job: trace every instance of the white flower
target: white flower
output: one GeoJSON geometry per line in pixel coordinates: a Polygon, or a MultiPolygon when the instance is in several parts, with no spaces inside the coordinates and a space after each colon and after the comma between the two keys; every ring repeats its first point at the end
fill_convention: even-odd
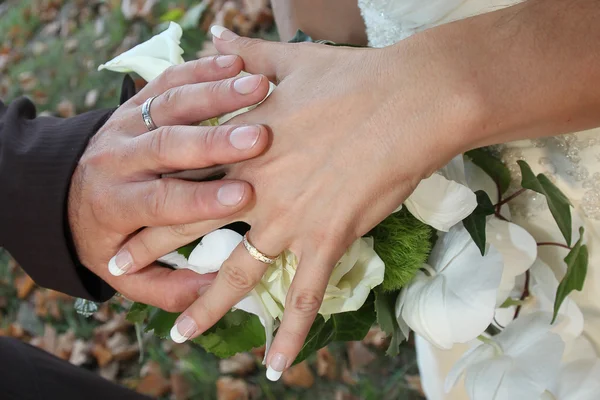
{"type": "MultiPolygon", "coordinates": [[[[554,308],[554,304],[556,293],[559,283],[549,266],[539,259],[537,259],[529,271],[530,275],[529,288],[529,296],[521,306],[520,315],[526,315],[538,312],[543,312],[552,313],[554,308]]],[[[564,341],[569,341],[574,339],[581,335],[584,325],[584,318],[582,312],[574,301],[568,295],[561,305],[555,322],[552,326],[552,332],[559,334],[564,341]]],[[[511,323],[514,317],[515,307],[498,309],[496,313],[496,320],[499,325],[506,326],[511,323]]],[[[522,292],[524,283],[518,290],[522,292]]]]}
{"type": "Polygon", "coordinates": [[[492,216],[486,223],[486,241],[489,243],[501,253],[504,265],[501,282],[497,296],[497,306],[500,306],[507,298],[515,286],[515,281],[516,277],[524,273],[532,266],[537,257],[537,244],[534,238],[525,229],[513,223],[504,221],[492,216]]]}
{"type": "Polygon", "coordinates": [[[412,194],[403,203],[414,217],[438,230],[446,232],[453,226],[471,214],[477,205],[476,197],[473,191],[467,187],[464,172],[463,160],[461,155],[451,161],[449,165],[437,173],[421,181],[412,194]]]}
{"type": "Polygon", "coordinates": [[[477,337],[488,327],[494,316],[497,289],[500,283],[503,266],[501,254],[490,245],[483,257],[463,225],[457,225],[438,240],[429,258],[429,265],[424,265],[427,273],[419,272],[412,282],[403,289],[396,303],[396,314],[398,321],[406,336],[408,327],[439,348],[448,349],[455,343],[465,343],[477,337]]]}
{"type": "MultiPolygon", "coordinates": [[[[352,244],[333,269],[319,313],[326,317],[332,314],[358,310],[364,303],[372,289],[382,283],[385,269],[384,263],[376,253],[373,247],[373,240],[369,238],[360,238],[352,244]]],[[[290,286],[296,272],[298,261],[295,255],[289,251],[285,251],[275,264],[269,267],[262,281],[269,292],[280,304],[284,304],[290,286]]]]}
{"type": "Polygon", "coordinates": [[[556,400],[597,400],[600,392],[600,359],[596,354],[594,349],[590,342],[584,337],[580,336],[568,345],[563,358],[564,363],[561,365],[558,377],[549,389],[556,400]]]}
{"type": "Polygon", "coordinates": [[[183,52],[179,45],[182,34],[182,28],[176,23],[171,22],[168,29],[118,56],[112,60],[99,66],[98,70],[106,69],[122,73],[135,72],[148,82],[152,81],[167,69],[172,66],[184,63],[182,56],[183,52]]]}
{"type": "Polygon", "coordinates": [[[556,378],[559,370],[560,361],[564,350],[564,343],[558,335],[550,332],[551,313],[536,313],[519,318],[498,335],[466,353],[455,365],[448,375],[446,382],[446,392],[456,383],[463,373],[465,374],[465,387],[471,400],[494,400],[539,399],[556,378]]]}

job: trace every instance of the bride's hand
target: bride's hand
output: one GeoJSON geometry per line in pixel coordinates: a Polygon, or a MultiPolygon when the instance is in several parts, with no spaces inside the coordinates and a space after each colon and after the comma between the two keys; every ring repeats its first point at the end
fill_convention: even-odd
{"type": "MultiPolygon", "coordinates": [[[[263,124],[272,129],[272,144],[263,156],[231,166],[228,178],[248,181],[254,186],[256,202],[241,218],[252,226],[248,235],[250,242],[263,253],[274,256],[289,248],[299,259],[299,265],[286,299],[285,314],[267,359],[268,364],[274,371],[282,371],[290,366],[300,350],[321,304],[333,267],[353,241],[365,234],[401,204],[421,180],[434,172],[463,150],[462,132],[472,108],[470,98],[451,71],[435,70],[417,58],[413,43],[401,49],[358,49],[309,44],[282,44],[238,37],[229,30],[214,30],[216,47],[222,54],[238,54],[243,57],[247,72],[264,74],[276,81],[278,87],[260,107],[236,118],[232,123],[263,124]]],[[[267,266],[251,257],[241,244],[222,267],[213,284],[179,319],[178,331],[188,338],[196,336],[212,326],[259,282],[267,266]]],[[[163,254],[133,256],[148,260],[163,254]]],[[[146,242],[146,249],[161,246],[146,242]]]]}

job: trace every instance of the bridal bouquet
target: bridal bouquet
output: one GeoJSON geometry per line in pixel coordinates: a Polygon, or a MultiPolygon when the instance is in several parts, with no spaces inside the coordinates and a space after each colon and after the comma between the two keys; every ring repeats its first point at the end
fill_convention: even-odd
{"type": "MultiPolygon", "coordinates": [[[[473,348],[463,355],[447,379],[448,390],[464,374],[467,390],[473,399],[515,398],[538,399],[549,394],[560,372],[565,342],[579,338],[583,327],[582,313],[568,295],[572,290],[582,290],[587,268],[587,252],[582,229],[573,238],[570,202],[544,174],[535,175],[525,162],[519,161],[521,185],[513,183],[508,168],[487,150],[477,149],[455,158],[444,168],[421,182],[403,205],[365,236],[355,241],[335,266],[318,316],[296,361],[300,361],[333,341],[362,340],[375,323],[391,337],[387,355],[397,355],[400,343],[413,331],[419,340],[424,340],[441,349],[449,349],[458,344],[468,344],[473,348]],[[512,222],[507,203],[528,190],[543,196],[564,238],[564,243],[544,243],[568,248],[566,276],[559,283],[550,270],[537,256],[538,243],[525,229],[512,222]]],[[[292,252],[286,251],[269,268],[259,284],[214,326],[192,341],[221,358],[262,346],[269,347],[283,313],[286,295],[296,272],[298,260],[292,252]]],[[[169,66],[183,62],[179,41],[183,30],[172,22],[167,30],[103,65],[99,69],[137,73],[147,81],[155,79],[169,66]]],[[[200,274],[216,272],[241,240],[243,233],[224,227],[158,260],[175,268],[188,268],[200,274]]],[[[128,319],[161,337],[167,337],[178,315],[135,302],[129,312],[128,319]]],[[[230,115],[212,122],[224,123],[230,115]]]]}

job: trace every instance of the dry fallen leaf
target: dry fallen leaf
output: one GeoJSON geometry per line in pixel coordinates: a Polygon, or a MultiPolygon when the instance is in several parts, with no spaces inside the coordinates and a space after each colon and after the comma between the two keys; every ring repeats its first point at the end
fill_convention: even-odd
{"type": "Polygon", "coordinates": [[[371,363],[376,357],[362,342],[356,341],[346,343],[350,368],[352,372],[356,372],[371,363]]]}
{"type": "Polygon", "coordinates": [[[69,100],[67,99],[63,99],[57,106],[57,111],[58,115],[64,118],[69,118],[75,116],[76,113],[74,104],[69,100]]]}
{"type": "Polygon", "coordinates": [[[317,374],[322,377],[326,377],[331,380],[335,379],[337,374],[336,371],[336,360],[327,347],[325,347],[317,351],[317,359],[316,363],[317,369],[317,374]]]}
{"type": "Polygon", "coordinates": [[[171,374],[170,378],[171,382],[172,397],[174,397],[174,400],[190,400],[190,393],[191,389],[190,384],[184,376],[176,372],[171,374]]]}
{"type": "Polygon", "coordinates": [[[20,299],[24,299],[29,296],[29,295],[35,286],[35,282],[26,274],[22,274],[22,275],[15,279],[15,286],[17,290],[17,297],[20,299]]]}
{"type": "Polygon", "coordinates": [[[234,374],[243,376],[248,374],[256,369],[256,362],[253,356],[248,353],[239,353],[228,359],[220,360],[219,365],[219,369],[222,374],[234,374]]]}
{"type": "Polygon", "coordinates": [[[217,400],[249,400],[249,389],[247,383],[243,380],[225,376],[218,378],[216,383],[217,391],[217,400]]]}
{"type": "Polygon", "coordinates": [[[315,380],[313,374],[306,361],[305,361],[291,367],[283,373],[282,377],[282,381],[287,385],[296,387],[309,388],[313,385],[315,380]]]}
{"type": "Polygon", "coordinates": [[[373,346],[380,349],[386,349],[388,346],[389,339],[388,341],[387,334],[383,331],[382,331],[380,327],[374,327],[369,330],[366,336],[362,341],[364,344],[373,346]]]}
{"type": "Polygon", "coordinates": [[[425,397],[425,394],[422,387],[421,379],[419,375],[405,375],[405,377],[408,387],[414,391],[418,392],[421,396],[425,397]]]}
{"type": "Polygon", "coordinates": [[[107,348],[100,344],[95,344],[92,349],[91,353],[93,354],[97,361],[99,366],[102,367],[106,366],[111,360],[112,362],[113,357],[112,353],[107,348]]]}
{"type": "Polygon", "coordinates": [[[69,357],[69,362],[74,365],[79,366],[85,364],[89,360],[90,348],[90,344],[78,338],[74,343],[70,358],[69,357]]]}
{"type": "Polygon", "coordinates": [[[159,397],[164,395],[170,390],[171,384],[169,380],[163,376],[159,364],[154,361],[148,361],[142,368],[140,372],[142,378],[139,382],[136,388],[137,392],[154,397],[159,397]]]}

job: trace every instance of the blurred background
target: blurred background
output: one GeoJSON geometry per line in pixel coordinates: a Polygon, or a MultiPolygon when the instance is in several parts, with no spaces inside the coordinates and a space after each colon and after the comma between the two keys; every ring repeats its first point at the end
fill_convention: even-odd
{"type": "MultiPolygon", "coordinates": [[[[262,348],[222,361],[190,344],[177,345],[170,341],[139,333],[125,318],[128,301],[117,296],[88,318],[75,311],[75,298],[38,287],[0,247],[0,335],[15,337],[133,389],[159,399],[220,399],[224,400],[267,399],[422,399],[413,345],[404,344],[400,356],[392,359],[383,355],[387,346],[385,335],[374,328],[362,342],[335,343],[285,373],[280,382],[272,383],[266,380],[261,362],[263,355],[262,348]]],[[[7,103],[20,96],[31,97],[41,114],[68,117],[94,109],[118,105],[122,74],[96,70],[98,66],[166,28],[170,20],[178,22],[184,29],[182,44],[186,60],[216,53],[207,32],[212,24],[224,25],[242,35],[279,40],[268,0],[203,1],[193,0],[115,0],[95,1],[73,0],[0,0],[0,98],[7,103]]]]}

